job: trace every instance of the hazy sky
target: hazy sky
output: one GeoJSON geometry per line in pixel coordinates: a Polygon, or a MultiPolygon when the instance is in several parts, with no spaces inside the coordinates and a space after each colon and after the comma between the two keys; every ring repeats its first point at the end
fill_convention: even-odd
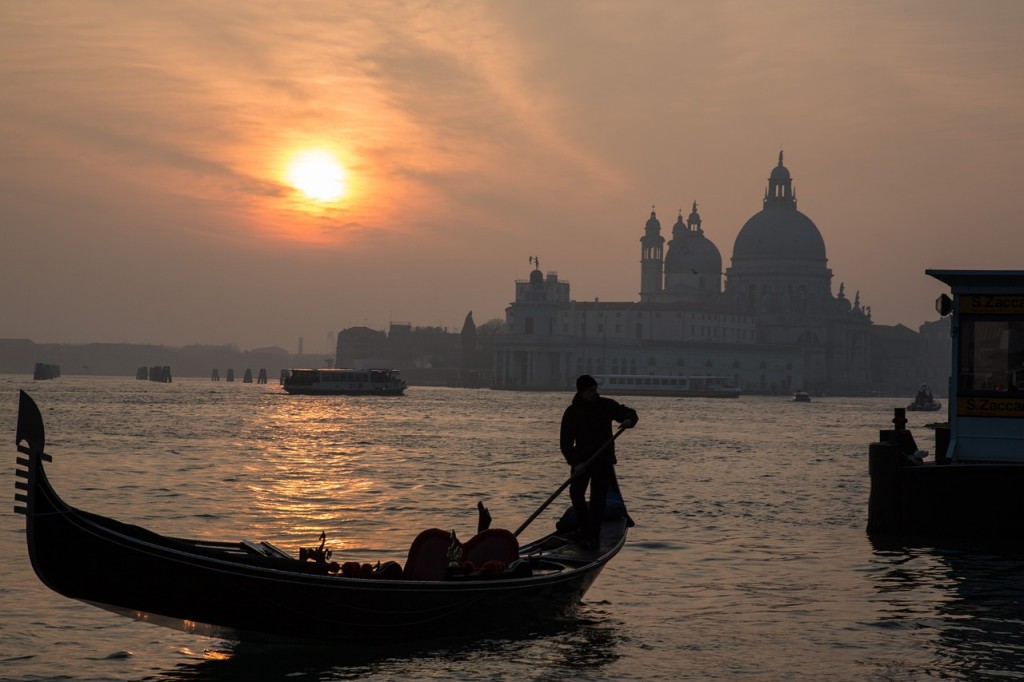
{"type": "Polygon", "coordinates": [[[11,0],[0,5],[0,336],[47,342],[235,343],[244,348],[278,345],[295,352],[300,335],[307,351],[326,350],[327,333],[358,324],[385,330],[389,321],[460,328],[467,311],[479,324],[503,315],[533,257],[568,281],[576,300],[636,301],[640,285],[640,237],[653,204],[668,238],[677,213],[697,200],[705,229],[729,268],[735,235],[760,206],[780,149],[793,176],[799,208],[815,222],[825,239],[834,292],[859,293],[877,323],[916,326],[930,319],[942,284],[924,275],[925,268],[1024,268],[1024,3],[1017,0],[822,0],[389,2],[11,0]],[[345,174],[324,189],[310,188],[289,173],[294,158],[307,150],[332,154],[345,174]],[[329,201],[307,198],[335,190],[343,180],[347,194],[329,201]]]}

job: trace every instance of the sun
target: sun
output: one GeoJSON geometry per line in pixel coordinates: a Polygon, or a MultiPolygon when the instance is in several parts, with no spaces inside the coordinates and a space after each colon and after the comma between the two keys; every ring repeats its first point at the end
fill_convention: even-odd
{"type": "Polygon", "coordinates": [[[345,196],[347,192],[347,175],[345,170],[331,153],[321,150],[312,150],[300,153],[289,164],[286,175],[287,181],[309,199],[321,202],[333,202],[345,196]]]}

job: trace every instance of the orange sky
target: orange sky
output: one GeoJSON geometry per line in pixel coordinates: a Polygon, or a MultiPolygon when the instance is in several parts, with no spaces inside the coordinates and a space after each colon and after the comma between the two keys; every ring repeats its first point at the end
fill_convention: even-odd
{"type": "Polygon", "coordinates": [[[308,351],[327,350],[327,334],[355,324],[384,329],[390,320],[458,329],[471,309],[478,324],[502,315],[533,255],[569,282],[576,300],[637,300],[641,235],[652,203],[668,236],[678,210],[698,201],[705,231],[729,265],[736,233],[760,207],[768,176],[782,148],[800,206],[824,235],[835,291],[858,292],[878,323],[916,326],[936,317],[932,306],[943,285],[922,274],[925,268],[1023,268],[1019,186],[1024,173],[1024,4],[1016,0],[843,2],[727,0],[720,2],[384,2],[152,2],[35,0],[0,4],[0,236],[0,337],[50,342],[236,343],[244,348],[277,345],[295,351],[301,335],[308,351]],[[344,167],[349,194],[334,203],[311,202],[286,180],[289,159],[309,148],[330,151],[344,167]]]}

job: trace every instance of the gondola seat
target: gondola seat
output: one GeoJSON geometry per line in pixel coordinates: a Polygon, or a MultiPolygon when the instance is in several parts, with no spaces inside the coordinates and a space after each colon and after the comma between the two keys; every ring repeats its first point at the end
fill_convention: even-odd
{"type": "Polygon", "coordinates": [[[445,570],[448,563],[448,553],[452,540],[450,532],[434,528],[422,531],[414,540],[410,547],[404,569],[404,577],[409,580],[432,581],[444,580],[445,570]]]}
{"type": "Polygon", "coordinates": [[[480,569],[489,562],[499,562],[503,568],[519,558],[519,547],[516,535],[505,529],[488,529],[479,533],[463,544],[463,562],[469,562],[476,569],[480,569]]]}

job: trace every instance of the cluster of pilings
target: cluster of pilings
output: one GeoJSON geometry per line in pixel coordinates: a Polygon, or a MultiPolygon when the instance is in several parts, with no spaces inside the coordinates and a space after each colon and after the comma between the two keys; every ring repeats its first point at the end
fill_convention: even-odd
{"type": "MultiPolygon", "coordinates": [[[[258,376],[256,380],[257,384],[267,384],[267,371],[265,368],[259,370],[258,376]]],[[[253,383],[253,373],[251,369],[246,369],[243,376],[243,383],[253,383]]],[[[226,381],[231,382],[235,380],[234,370],[230,368],[226,370],[226,381]]],[[[212,381],[220,381],[220,374],[219,369],[212,369],[211,378],[212,381]]]]}
{"type": "Polygon", "coordinates": [[[136,380],[146,380],[163,383],[171,383],[172,379],[170,366],[158,366],[146,367],[144,366],[137,369],[136,380]]]}

